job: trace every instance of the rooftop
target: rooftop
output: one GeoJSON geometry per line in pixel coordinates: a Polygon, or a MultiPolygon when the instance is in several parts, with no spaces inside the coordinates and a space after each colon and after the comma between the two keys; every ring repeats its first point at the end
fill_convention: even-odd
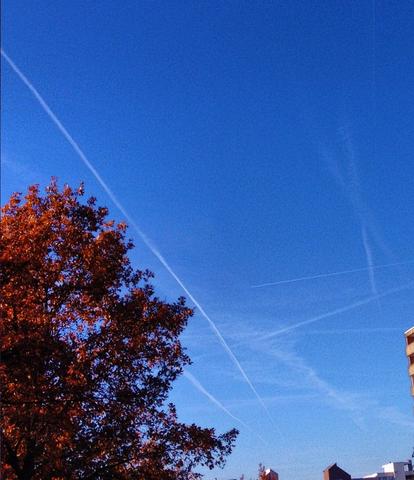
{"type": "Polygon", "coordinates": [[[410,328],[405,332],[404,333],[405,336],[409,336],[414,334],[414,326],[410,328]]]}

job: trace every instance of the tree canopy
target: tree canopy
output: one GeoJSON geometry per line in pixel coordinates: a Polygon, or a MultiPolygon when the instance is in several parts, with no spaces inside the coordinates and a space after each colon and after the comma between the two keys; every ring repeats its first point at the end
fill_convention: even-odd
{"type": "Polygon", "coordinates": [[[223,466],[234,445],[237,433],[235,429],[218,436],[214,429],[179,423],[174,404],[167,403],[172,384],[190,362],[179,338],[193,312],[181,297],[175,303],[167,303],[156,296],[150,281],[152,273],[133,269],[127,254],[134,245],[126,237],[127,226],[107,220],[108,210],[97,206],[94,197],[82,202],[83,186],[74,191],[66,185],[61,191],[53,180],[42,197],[38,186],[31,186],[25,196],[14,194],[2,209],[0,247],[1,356],[0,379],[2,397],[1,408],[2,476],[6,479],[95,479],[168,480],[197,478],[196,466],[223,466]]]}

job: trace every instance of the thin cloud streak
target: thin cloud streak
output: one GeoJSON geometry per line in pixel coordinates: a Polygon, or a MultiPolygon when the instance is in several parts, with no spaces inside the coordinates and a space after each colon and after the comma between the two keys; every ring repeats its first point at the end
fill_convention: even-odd
{"type": "Polygon", "coordinates": [[[373,259],[372,250],[368,240],[367,232],[365,226],[366,225],[362,225],[361,230],[362,239],[368,265],[367,269],[368,271],[371,288],[372,294],[377,295],[378,293],[374,274],[373,265],[373,259]]]}
{"type": "Polygon", "coordinates": [[[264,349],[266,353],[276,358],[289,367],[301,373],[301,378],[305,375],[312,387],[321,394],[322,398],[327,398],[334,407],[345,411],[349,414],[351,419],[358,429],[365,431],[365,421],[368,416],[372,416],[378,419],[383,420],[400,427],[411,429],[414,425],[414,420],[409,416],[401,412],[392,406],[389,407],[381,405],[376,398],[367,397],[367,396],[339,389],[334,386],[323,379],[317,371],[312,367],[300,356],[296,353],[276,350],[271,348],[264,349]]]}
{"type": "Polygon", "coordinates": [[[262,352],[281,363],[290,370],[297,373],[289,375],[301,389],[308,387],[317,394],[317,398],[329,404],[333,407],[347,412],[350,418],[359,430],[364,430],[364,420],[361,414],[359,403],[359,395],[344,391],[340,391],[321,378],[317,371],[306,362],[306,360],[293,350],[286,349],[286,345],[278,346],[268,342],[264,349],[263,341],[253,341],[248,345],[253,351],[262,352]]]}
{"type": "Polygon", "coordinates": [[[191,300],[198,309],[202,316],[206,319],[214,333],[232,361],[254,394],[269,418],[274,423],[270,413],[259,394],[244,370],[233,352],[223,337],[212,319],[207,314],[199,303],[187,288],[152,242],[129,214],[93,165],[88,159],[80,147],[67,130],[34,86],[2,48],[1,55],[16,74],[36,99],[49,117],[83,162],[93,175],[114,204],[124,216],[130,224],[136,231],[144,243],[170,274],[191,300]]]}
{"type": "Polygon", "coordinates": [[[334,160],[333,155],[328,153],[325,148],[324,157],[328,163],[331,171],[335,179],[343,190],[345,195],[350,203],[361,226],[365,225],[367,232],[388,257],[395,260],[395,257],[392,251],[386,244],[369,206],[364,200],[361,194],[361,189],[360,182],[356,167],[355,160],[356,157],[354,145],[348,128],[342,126],[339,130],[348,158],[348,183],[339,168],[338,161],[334,160]]]}
{"type": "Polygon", "coordinates": [[[249,428],[247,424],[243,421],[234,415],[215,397],[209,392],[205,388],[188,370],[183,370],[183,375],[189,380],[192,385],[204,395],[214,404],[223,411],[234,420],[241,424],[243,427],[249,428]]]}
{"type": "MultiPolygon", "coordinates": [[[[399,327],[381,327],[375,328],[335,329],[314,330],[298,331],[295,336],[302,335],[307,337],[310,335],[317,336],[334,335],[372,334],[387,334],[399,332],[401,334],[406,330],[406,326],[399,327]]],[[[240,346],[250,346],[252,342],[257,341],[262,342],[267,334],[256,332],[254,333],[248,333],[242,334],[237,336],[238,342],[233,345],[240,346]]],[[[197,359],[210,356],[206,354],[195,358],[197,359]]]]}
{"type": "Polygon", "coordinates": [[[261,284],[252,285],[251,288],[260,288],[268,286],[273,286],[292,283],[309,280],[329,277],[345,275],[359,272],[363,272],[372,269],[379,269],[397,266],[401,266],[410,264],[414,264],[414,261],[407,261],[405,262],[399,262],[384,264],[376,265],[372,265],[368,267],[364,267],[360,268],[333,272],[317,274],[309,276],[299,277],[291,279],[282,280],[274,282],[270,282],[261,284]]]}
{"type": "Polygon", "coordinates": [[[183,374],[189,381],[193,386],[209,399],[210,401],[234,420],[253,433],[265,444],[268,445],[266,441],[256,432],[249,427],[246,423],[233,414],[215,397],[209,392],[205,388],[188,370],[184,370],[183,374]]]}
{"type": "MultiPolygon", "coordinates": [[[[405,429],[412,429],[414,421],[411,417],[401,412],[392,406],[388,407],[380,404],[377,399],[357,392],[348,391],[340,389],[323,379],[318,371],[309,364],[304,358],[294,351],[286,350],[285,345],[282,349],[270,343],[263,349],[263,342],[251,342],[249,346],[255,351],[259,351],[274,358],[289,368],[297,372],[297,375],[292,375],[292,378],[297,378],[298,386],[304,387],[303,379],[306,378],[308,384],[311,389],[318,393],[320,399],[328,402],[333,407],[342,410],[348,414],[353,422],[359,430],[366,431],[365,420],[369,417],[373,417],[377,419],[384,420],[390,423],[405,429]]],[[[292,402],[296,397],[292,396],[292,402]]]]}
{"type": "MultiPolygon", "coordinates": [[[[337,387],[324,379],[318,371],[293,349],[288,348],[285,341],[276,344],[270,341],[266,345],[260,340],[252,339],[247,346],[254,352],[259,352],[272,358],[283,364],[288,369],[290,378],[294,380],[297,386],[302,391],[307,388],[312,389],[308,394],[306,389],[302,394],[291,395],[291,402],[300,401],[308,396],[308,401],[320,400],[326,405],[342,411],[347,414],[358,429],[366,432],[366,421],[369,417],[384,421],[405,429],[411,429],[414,424],[413,419],[394,408],[381,405],[375,397],[371,397],[359,392],[348,391],[337,387]]],[[[263,359],[258,367],[263,370],[263,359]]],[[[400,334],[405,328],[399,328],[400,334]]],[[[357,329],[366,331],[375,329],[357,329]]],[[[271,401],[271,397],[265,400],[271,401]]],[[[272,366],[273,370],[277,368],[272,366]]]]}
{"type": "Polygon", "coordinates": [[[374,272],[372,268],[373,262],[372,249],[369,242],[369,238],[367,232],[367,220],[363,214],[363,211],[360,207],[363,203],[361,191],[361,184],[356,165],[356,154],[351,134],[348,128],[345,126],[339,129],[348,158],[349,183],[343,179],[342,185],[346,192],[349,196],[351,204],[353,204],[356,213],[360,220],[361,228],[361,236],[368,268],[369,280],[373,295],[378,294],[374,272]]]}
{"type": "Polygon", "coordinates": [[[397,328],[399,327],[379,327],[377,328],[366,328],[344,329],[318,330],[314,330],[303,332],[303,334],[307,336],[310,335],[329,335],[336,334],[334,335],[343,334],[356,334],[365,333],[369,334],[376,333],[398,332],[402,333],[405,329],[405,327],[397,328]]]}
{"type": "Polygon", "coordinates": [[[360,412],[359,403],[355,397],[355,396],[343,391],[339,391],[319,376],[318,372],[307,363],[303,358],[296,354],[288,354],[285,352],[281,354],[272,350],[270,353],[291,368],[295,369],[303,375],[304,374],[313,388],[317,391],[324,397],[328,398],[335,407],[348,412],[351,419],[358,429],[364,430],[364,426],[363,419],[360,412]]]}
{"type": "MultiPolygon", "coordinates": [[[[265,398],[267,402],[275,404],[287,403],[291,405],[293,401],[294,402],[307,402],[320,399],[318,393],[304,393],[302,394],[285,394],[266,397],[265,398]]],[[[253,405],[252,400],[248,399],[243,399],[228,403],[231,408],[250,408],[255,405],[253,405]]]]}
{"type": "Polygon", "coordinates": [[[350,304],[343,307],[338,308],[334,310],[297,323],[259,337],[259,341],[270,339],[282,334],[287,333],[300,327],[314,323],[354,309],[364,305],[366,305],[387,296],[409,289],[414,288],[414,282],[411,282],[402,286],[387,290],[382,293],[350,304]]]}
{"type": "MultiPolygon", "coordinates": [[[[346,128],[342,128],[341,131],[345,145],[346,150],[349,158],[350,182],[349,194],[351,198],[351,202],[355,205],[362,205],[361,185],[355,162],[355,156],[356,158],[355,150],[350,132],[346,128]]],[[[373,260],[372,249],[370,245],[366,225],[366,221],[361,212],[359,212],[361,227],[361,236],[367,263],[370,284],[372,293],[375,295],[378,293],[373,268],[372,270],[373,260]]]]}

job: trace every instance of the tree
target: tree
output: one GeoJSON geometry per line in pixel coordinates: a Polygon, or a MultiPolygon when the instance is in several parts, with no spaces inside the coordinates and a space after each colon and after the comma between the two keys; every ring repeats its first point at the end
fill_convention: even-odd
{"type": "Polygon", "coordinates": [[[263,466],[260,462],[258,472],[258,480],[266,480],[266,471],[264,465],[263,466]]]}
{"type": "Polygon", "coordinates": [[[37,186],[30,186],[26,197],[14,193],[2,210],[0,246],[1,358],[0,381],[2,392],[1,446],[3,479],[81,479],[162,480],[199,478],[194,471],[195,466],[222,467],[233,446],[238,432],[234,429],[218,436],[214,429],[179,423],[174,404],[166,404],[172,384],[190,361],[178,339],[193,312],[181,297],[173,304],[158,299],[150,282],[151,272],[134,270],[127,255],[133,245],[126,238],[126,225],[107,220],[108,209],[98,207],[93,197],[82,204],[83,186],[75,192],[67,186],[61,191],[53,180],[42,197],[37,186]]]}
{"type": "MultiPolygon", "coordinates": [[[[257,480],[265,480],[267,479],[265,466],[260,463],[259,462],[258,471],[258,475],[257,480]]],[[[240,480],[245,480],[245,476],[243,473],[240,478],[240,480]]]]}

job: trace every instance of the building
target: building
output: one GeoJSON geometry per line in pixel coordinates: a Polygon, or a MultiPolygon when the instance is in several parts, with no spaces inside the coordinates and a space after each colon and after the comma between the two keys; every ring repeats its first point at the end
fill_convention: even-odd
{"type": "Polygon", "coordinates": [[[355,480],[376,479],[377,480],[414,480],[413,466],[411,460],[406,462],[391,462],[386,464],[382,466],[382,472],[374,473],[370,475],[365,476],[359,479],[352,479],[355,480]]]}
{"type": "Polygon", "coordinates": [[[408,358],[409,362],[409,366],[408,369],[411,380],[411,395],[413,395],[414,397],[414,326],[413,326],[405,332],[406,344],[406,354],[408,358]]]}
{"type": "Polygon", "coordinates": [[[380,480],[414,480],[414,474],[412,461],[409,460],[405,462],[391,462],[382,466],[382,472],[376,473],[362,477],[353,477],[334,463],[326,468],[323,472],[323,480],[367,480],[371,479],[380,480]]]}
{"type": "Polygon", "coordinates": [[[339,467],[338,467],[336,463],[329,465],[323,472],[323,480],[351,480],[351,475],[339,467]]]}
{"type": "Polygon", "coordinates": [[[278,473],[269,468],[265,470],[264,478],[267,480],[279,480],[279,478],[278,473]]]}

